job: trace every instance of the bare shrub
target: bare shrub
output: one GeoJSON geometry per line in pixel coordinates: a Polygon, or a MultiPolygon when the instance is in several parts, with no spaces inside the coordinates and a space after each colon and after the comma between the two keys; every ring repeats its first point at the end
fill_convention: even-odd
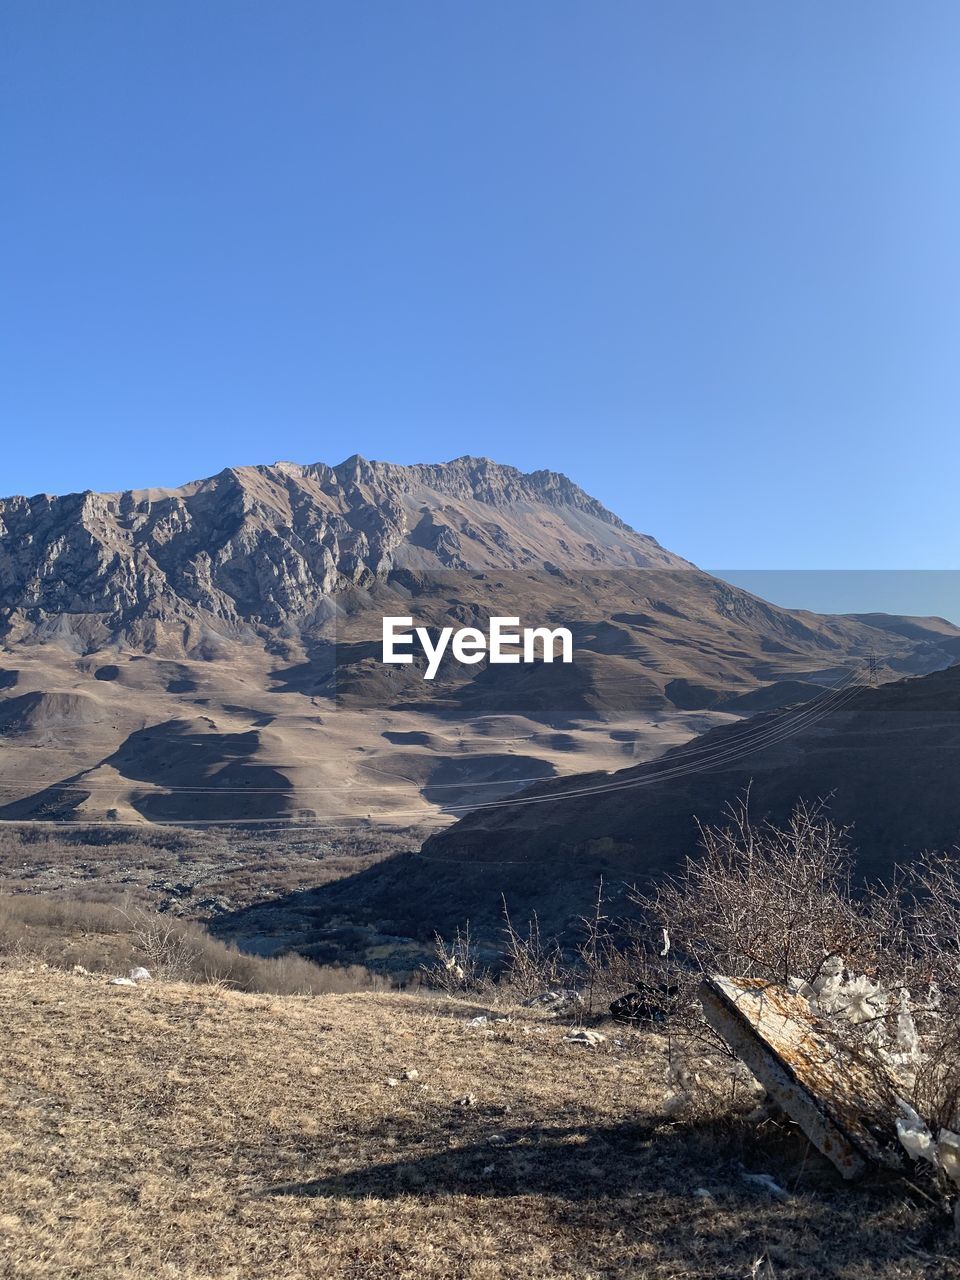
{"type": "MultiPolygon", "coordinates": [[[[128,923],[132,943],[154,977],[169,979],[185,979],[196,970],[196,945],[191,946],[188,930],[176,918],[138,908],[124,913],[128,923]]],[[[220,974],[204,974],[209,980],[219,980],[220,974]]]]}
{"type": "Polygon", "coordinates": [[[476,945],[471,937],[469,920],[463,927],[458,927],[451,942],[447,943],[440,934],[435,934],[433,962],[422,969],[422,975],[427,986],[453,996],[482,993],[489,986],[489,974],[480,961],[476,945]]]}
{"type": "MultiPolygon", "coordinates": [[[[649,932],[660,925],[672,942],[659,974],[659,991],[679,988],[678,1017],[671,1019],[669,1031],[689,1057],[690,1046],[700,1044],[702,1053],[729,1051],[702,1019],[694,992],[705,972],[765,979],[805,994],[834,1037],[892,1076],[898,1090],[933,1135],[960,1130],[960,858],[955,854],[926,855],[898,870],[892,884],[858,888],[852,884],[852,855],[847,831],[830,821],[822,805],[799,804],[783,827],[750,821],[747,796],[731,808],[727,825],[701,828],[700,854],[687,860],[680,874],[646,894],[634,893],[649,932]]],[[[634,949],[634,961],[650,956],[642,947],[634,949]]],[[[680,1091],[694,1092],[688,1079],[680,1091]]],[[[649,981],[649,963],[640,981],[649,981]]]]}
{"type": "Polygon", "coordinates": [[[679,877],[663,882],[650,898],[636,898],[669,931],[673,948],[697,967],[785,982],[795,973],[812,982],[829,955],[851,956],[863,950],[864,931],[850,900],[850,856],[846,831],[833,825],[819,809],[799,804],[783,829],[764,822],[759,828],[751,823],[746,798],[731,809],[731,822],[725,826],[701,827],[701,851],[697,857],[688,859],[679,877]]]}
{"type": "Polygon", "coordinates": [[[528,921],[526,931],[522,933],[514,926],[504,897],[503,906],[505,944],[505,967],[502,984],[521,1000],[525,1000],[556,987],[566,985],[569,975],[563,961],[563,954],[557,939],[543,939],[538,917],[535,912],[528,921]]]}
{"type": "Polygon", "coordinates": [[[784,984],[794,977],[813,983],[830,957],[841,957],[849,964],[872,965],[876,958],[876,927],[856,900],[851,887],[852,860],[847,831],[830,821],[820,805],[799,804],[783,828],[767,823],[753,825],[746,796],[732,807],[728,824],[700,827],[701,851],[687,859],[680,873],[645,893],[632,893],[650,932],[664,928],[670,945],[661,965],[642,947],[635,948],[635,958],[646,958],[643,980],[679,990],[674,1003],[685,1009],[695,1005],[695,991],[703,974],[719,972],[738,977],[757,977],[784,984]]]}

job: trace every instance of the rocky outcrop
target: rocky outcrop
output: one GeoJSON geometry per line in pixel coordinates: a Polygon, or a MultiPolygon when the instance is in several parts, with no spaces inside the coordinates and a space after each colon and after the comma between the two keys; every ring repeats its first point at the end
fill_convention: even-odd
{"type": "Polygon", "coordinates": [[[344,586],[367,587],[394,569],[483,569],[609,567],[679,567],[685,564],[648,537],[638,534],[562,475],[544,470],[529,474],[482,459],[462,458],[446,464],[405,466],[373,462],[355,456],[336,467],[285,463],[232,469],[178,489],[0,499],[0,629],[4,632],[56,628],[82,638],[81,647],[94,647],[117,635],[149,648],[150,622],[209,625],[223,633],[272,630],[308,618],[329,595],[344,586]]]}

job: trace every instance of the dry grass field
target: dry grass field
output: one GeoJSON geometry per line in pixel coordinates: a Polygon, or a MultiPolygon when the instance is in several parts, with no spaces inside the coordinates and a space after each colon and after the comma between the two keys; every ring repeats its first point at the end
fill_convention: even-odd
{"type": "Polygon", "coordinates": [[[262,996],[168,982],[127,988],[20,962],[0,968],[3,1036],[0,1053],[0,1274],[20,1280],[95,1277],[105,1280],[278,1280],[282,1277],[450,1278],[549,1277],[926,1277],[956,1275],[945,1217],[898,1181],[847,1187],[785,1126],[733,1120],[703,1124],[670,1120],[664,1111],[665,1039],[608,1023],[596,1050],[566,1042],[570,1025],[521,1011],[472,1026],[480,1006],[438,998],[370,993],[309,998],[262,996]],[[785,1190],[779,1200],[743,1173],[769,1173],[785,1190]]]}

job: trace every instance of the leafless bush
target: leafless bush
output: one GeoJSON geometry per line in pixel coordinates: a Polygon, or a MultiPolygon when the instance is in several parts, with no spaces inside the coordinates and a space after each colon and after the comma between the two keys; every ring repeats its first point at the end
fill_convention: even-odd
{"type": "MultiPolygon", "coordinates": [[[[176,918],[138,908],[124,913],[129,925],[132,943],[146,966],[156,978],[171,979],[186,979],[196,968],[197,934],[191,940],[190,933],[176,918]]],[[[204,974],[212,981],[220,980],[220,974],[204,974]]]]}
{"type": "Polygon", "coordinates": [[[846,830],[833,824],[818,807],[799,804],[784,827],[752,824],[746,798],[731,808],[728,825],[701,827],[701,850],[697,856],[688,858],[679,876],[662,882],[650,895],[634,894],[646,917],[668,929],[674,957],[695,972],[721,972],[785,982],[794,974],[812,982],[828,957],[836,954],[854,962],[873,952],[873,938],[861,911],[856,908],[851,890],[851,857],[846,830]]]}
{"type": "Polygon", "coordinates": [[[526,933],[515,928],[504,898],[503,907],[506,964],[502,984],[523,1001],[553,988],[566,985],[569,975],[563,961],[562,951],[556,939],[544,939],[536,913],[527,921],[526,933]]]}
{"type": "MultiPolygon", "coordinates": [[[[857,888],[852,882],[852,856],[847,831],[831,822],[822,805],[798,805],[783,827],[751,821],[746,797],[732,808],[727,825],[701,828],[701,852],[688,860],[677,877],[634,899],[645,919],[647,933],[662,926],[671,942],[651,991],[678,989],[669,1031],[687,1044],[700,1043],[703,1053],[726,1050],[701,1019],[694,993],[704,972],[767,979],[807,994],[835,1037],[892,1072],[900,1092],[933,1134],[960,1129],[960,859],[956,854],[923,856],[898,871],[891,884],[857,888]]],[[[634,949],[634,961],[650,956],[642,947],[634,949]]]]}
{"type": "Polygon", "coordinates": [[[440,934],[435,934],[433,962],[422,969],[423,977],[427,986],[453,996],[483,993],[489,982],[489,974],[480,961],[477,949],[471,937],[469,920],[462,928],[458,927],[449,945],[440,934]]]}

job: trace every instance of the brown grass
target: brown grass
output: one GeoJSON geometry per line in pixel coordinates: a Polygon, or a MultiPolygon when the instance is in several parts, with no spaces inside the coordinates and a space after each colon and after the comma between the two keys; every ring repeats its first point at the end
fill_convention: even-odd
{"type": "Polygon", "coordinates": [[[254,956],[211,936],[202,926],[125,900],[115,904],[73,900],[63,896],[0,895],[0,956],[72,971],[77,966],[95,973],[121,975],[135,966],[145,966],[154,977],[222,985],[248,992],[288,995],[312,995],[386,988],[390,981],[359,965],[320,965],[295,953],[266,957],[254,956]]]}
{"type": "Polygon", "coordinates": [[[565,1044],[566,1025],[525,1014],[474,1028],[475,1004],[392,994],[267,997],[173,983],[121,988],[39,967],[0,967],[0,1132],[0,1274],[22,1280],[159,1280],[267,1280],[311,1276],[380,1278],[749,1277],[756,1259],[767,1258],[776,1277],[926,1277],[957,1274],[946,1259],[947,1222],[895,1183],[846,1188],[792,1132],[770,1124],[758,1129],[741,1120],[699,1129],[664,1119],[664,1040],[608,1025],[599,1051],[565,1044]],[[783,1204],[741,1178],[742,1170],[770,1173],[791,1195],[783,1204]]]}

